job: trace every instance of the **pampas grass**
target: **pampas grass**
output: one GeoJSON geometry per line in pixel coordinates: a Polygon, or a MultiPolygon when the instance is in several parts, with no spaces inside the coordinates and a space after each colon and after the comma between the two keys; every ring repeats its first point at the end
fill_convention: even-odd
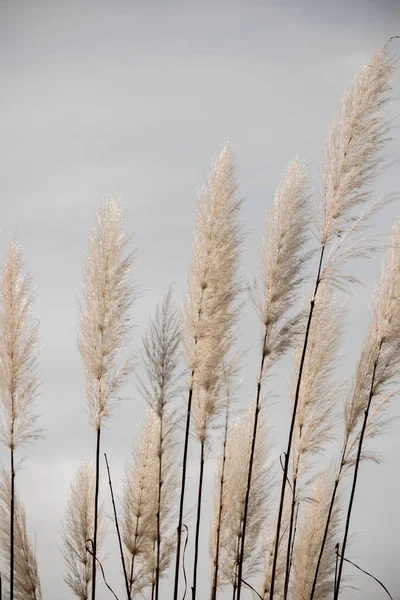
{"type": "Polygon", "coordinates": [[[134,255],[128,252],[130,240],[123,232],[123,211],[118,195],[113,192],[102,201],[90,239],[89,252],[84,265],[83,303],[79,303],[79,329],[78,344],[85,368],[87,405],[90,423],[96,434],[96,460],[95,467],[96,479],[94,503],[92,578],[91,599],[95,600],[96,592],[96,569],[98,514],[100,441],[102,424],[110,417],[117,401],[119,391],[133,367],[131,359],[123,359],[121,355],[130,332],[129,313],[135,294],[135,289],[130,278],[134,255]]]}
{"type": "MultiPolygon", "coordinates": [[[[295,423],[311,326],[313,319],[316,300],[323,280],[339,288],[355,278],[344,276],[340,270],[349,258],[366,257],[374,248],[367,245],[359,237],[360,228],[365,227],[369,217],[376,213],[381,204],[375,204],[369,209],[360,212],[372,197],[372,184],[383,166],[382,150],[388,137],[389,123],[382,109],[389,99],[390,83],[394,62],[387,43],[374,56],[355,80],[345,96],[329,130],[325,144],[322,169],[323,177],[320,204],[316,205],[315,217],[320,247],[316,278],[310,304],[301,355],[291,421],[286,452],[277,525],[276,539],[279,539],[289,463],[292,447],[295,423]]],[[[275,548],[270,597],[273,600],[275,575],[279,548],[278,542],[275,548]]]]}
{"type": "MultiPolygon", "coordinates": [[[[11,535],[14,535],[14,569],[12,573],[14,581],[13,592],[15,600],[42,600],[42,595],[35,546],[28,537],[25,510],[14,490],[14,501],[11,505],[12,487],[10,475],[3,467],[0,473],[0,549],[4,565],[10,562],[11,535]],[[14,527],[12,533],[9,525],[11,516],[11,507],[13,507],[14,527]]],[[[11,598],[11,585],[9,598],[11,598]]]]}
{"type": "Polygon", "coordinates": [[[237,197],[237,186],[233,143],[229,141],[213,165],[205,187],[198,195],[195,236],[190,267],[188,296],[185,306],[185,318],[184,341],[190,375],[182,471],[181,492],[177,536],[174,599],[178,596],[181,535],[183,516],[188,444],[193,402],[195,431],[201,445],[196,536],[194,567],[193,600],[196,593],[197,561],[205,446],[212,421],[220,410],[220,386],[224,360],[232,347],[237,316],[239,284],[238,277],[239,253],[242,234],[238,217],[240,202],[237,197]]]}
{"type": "MultiPolygon", "coordinates": [[[[321,188],[313,195],[306,161],[298,155],[290,162],[267,209],[259,272],[249,289],[260,326],[260,347],[253,398],[244,399],[237,378],[241,370],[239,340],[243,285],[239,273],[243,235],[234,146],[230,139],[214,162],[204,188],[198,194],[194,236],[187,291],[182,308],[176,306],[171,285],[148,322],[144,335],[140,366],[135,372],[139,400],[144,400],[148,410],[134,440],[132,454],[125,466],[121,494],[114,490],[109,462],[105,453],[112,507],[127,600],[186,596],[190,587],[191,600],[209,593],[212,600],[223,594],[237,600],[252,596],[265,600],[339,600],[348,542],[361,464],[368,460],[379,462],[381,457],[372,443],[388,427],[391,402],[398,395],[400,370],[400,221],[393,227],[386,256],[372,302],[372,312],[353,377],[344,382],[340,371],[348,327],[347,311],[352,299],[343,295],[357,279],[348,267],[350,259],[367,259],[378,247],[369,230],[373,218],[396,194],[376,198],[373,188],[387,161],[385,150],[391,126],[385,108],[389,98],[394,62],[386,43],[353,81],[332,122],[323,147],[321,188]],[[288,394],[292,405],[284,453],[273,448],[274,370],[281,357],[292,376],[288,394]],[[207,465],[216,458],[209,549],[210,578],[200,571],[207,500],[207,465]],[[197,493],[185,496],[189,481],[197,480],[196,461],[198,465],[197,493]],[[187,550],[193,570],[187,568],[187,550]]],[[[123,210],[117,193],[111,193],[101,202],[90,239],[79,311],[78,343],[85,371],[87,412],[96,438],[95,462],[84,461],[76,472],[60,533],[60,544],[65,566],[64,579],[72,594],[81,600],[95,600],[97,567],[109,592],[118,600],[118,589],[109,586],[110,564],[104,562],[105,506],[100,500],[100,450],[102,434],[121,400],[121,391],[133,369],[131,342],[132,304],[137,291],[130,277],[135,258],[124,230],[123,210]]],[[[0,469],[0,550],[3,566],[10,569],[5,600],[42,600],[35,548],[28,536],[24,508],[15,490],[15,452],[39,436],[34,401],[38,390],[37,357],[37,324],[30,314],[33,297],[30,277],[23,274],[22,252],[15,239],[10,246],[0,278],[0,437],[10,455],[11,470],[0,469]]]]}
{"type": "Polygon", "coordinates": [[[15,499],[15,478],[16,474],[15,451],[38,437],[40,433],[36,426],[37,419],[34,402],[38,392],[39,381],[38,376],[38,324],[31,312],[34,295],[31,284],[31,277],[23,273],[22,249],[15,238],[10,245],[1,275],[0,286],[0,391],[1,397],[0,438],[10,451],[10,487],[8,520],[10,529],[8,538],[10,544],[9,559],[9,570],[10,600],[14,600],[15,541],[18,534],[22,540],[25,533],[25,518],[22,508],[15,499]],[[14,521],[19,518],[20,522],[14,521]]]}
{"type": "MultiPolygon", "coordinates": [[[[89,551],[94,528],[95,487],[96,489],[95,472],[92,462],[87,459],[79,468],[76,473],[70,489],[70,496],[62,526],[62,551],[66,567],[65,581],[75,596],[82,600],[89,600],[92,577],[92,557],[89,551]]],[[[98,538],[97,549],[100,548],[105,536],[105,530],[102,517],[102,509],[98,514],[98,538]]]]}

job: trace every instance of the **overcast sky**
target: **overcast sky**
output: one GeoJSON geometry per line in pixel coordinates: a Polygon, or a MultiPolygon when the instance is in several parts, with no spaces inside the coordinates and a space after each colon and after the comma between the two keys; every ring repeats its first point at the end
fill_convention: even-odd
{"type": "MultiPolygon", "coordinates": [[[[35,531],[44,599],[66,600],[72,597],[62,578],[64,570],[58,547],[60,523],[74,470],[88,454],[93,454],[94,438],[86,419],[83,370],[76,343],[76,299],[82,283],[81,266],[98,201],[109,189],[119,186],[126,208],[128,231],[133,231],[139,252],[134,275],[145,291],[131,313],[136,328],[133,344],[137,349],[149,315],[169,282],[175,282],[178,299],[184,294],[192,240],[195,192],[203,184],[211,161],[231,135],[236,145],[245,225],[248,231],[243,260],[243,271],[250,279],[258,268],[257,253],[265,210],[286,164],[300,150],[308,159],[317,182],[321,147],[331,117],[353,76],[391,35],[400,34],[400,3],[396,0],[336,2],[297,1],[163,2],[80,1],[58,2],[0,0],[0,55],[2,91],[0,97],[0,251],[2,259],[12,236],[17,232],[38,291],[35,311],[41,320],[43,387],[37,404],[46,438],[31,446],[31,455],[18,475],[18,487],[26,506],[31,533],[35,531]]],[[[378,444],[386,463],[362,467],[352,528],[355,535],[348,555],[385,582],[396,599],[400,598],[399,550],[400,440],[398,422],[378,444]]],[[[131,384],[128,394],[133,398],[119,409],[104,438],[118,491],[124,462],[145,407],[131,384]]],[[[358,269],[365,286],[355,289],[349,319],[351,332],[344,350],[350,364],[354,364],[367,321],[369,297],[381,260],[378,256],[358,269]]],[[[259,333],[257,320],[248,310],[243,344],[250,348],[243,371],[243,406],[254,388],[256,375],[252,358],[257,356],[259,333]]],[[[371,579],[357,575],[354,581],[361,591],[345,591],[342,598],[374,600],[385,597],[371,579]]],[[[115,537],[111,532],[107,570],[117,590],[122,591],[115,537]]],[[[288,400],[284,396],[272,413],[280,453],[288,400]]],[[[399,214],[399,203],[389,206],[376,221],[376,231],[386,234],[399,214]]],[[[377,186],[378,192],[400,188],[398,165],[393,165],[377,186]]],[[[400,77],[395,74],[390,114],[398,120],[400,112],[400,77]]],[[[286,395],[291,363],[274,381],[282,396],[286,395]]],[[[206,507],[210,507],[213,461],[209,460],[206,476],[206,507]]],[[[208,523],[204,526],[202,573],[207,573],[208,523]]],[[[399,129],[389,149],[394,160],[400,159],[399,129]]],[[[111,597],[100,583],[98,600],[111,597]]],[[[190,482],[195,482],[196,466],[190,467],[190,482]]],[[[0,459],[9,462],[5,450],[0,448],[0,459]]]]}

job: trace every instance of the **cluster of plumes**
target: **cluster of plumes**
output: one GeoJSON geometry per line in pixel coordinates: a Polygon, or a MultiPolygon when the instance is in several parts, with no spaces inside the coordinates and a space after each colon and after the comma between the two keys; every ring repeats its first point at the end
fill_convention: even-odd
{"type": "MultiPolygon", "coordinates": [[[[397,222],[392,230],[388,249],[375,293],[371,319],[366,337],[363,344],[352,389],[346,402],[344,417],[345,421],[345,440],[352,440],[347,446],[346,461],[347,465],[353,464],[359,440],[359,425],[369,402],[373,403],[366,431],[366,438],[372,438],[379,434],[386,425],[385,411],[396,390],[393,390],[393,385],[398,383],[400,371],[400,222],[397,222]]],[[[375,458],[374,454],[370,455],[364,452],[364,458],[375,458]]]]}
{"type": "MultiPolygon", "coordinates": [[[[331,495],[331,491],[334,483],[334,474],[330,469],[320,474],[313,487],[310,500],[306,506],[297,529],[297,535],[293,558],[294,577],[291,591],[293,600],[309,600],[313,582],[315,570],[322,542],[331,495]]],[[[320,566],[315,595],[318,600],[330,599],[334,588],[335,568],[335,545],[339,541],[338,536],[340,525],[340,516],[339,503],[335,503],[332,513],[329,534],[320,566]]]]}
{"type": "Polygon", "coordinates": [[[0,285],[0,390],[1,398],[0,433],[1,439],[6,446],[12,449],[25,444],[37,438],[40,433],[36,427],[37,418],[34,411],[34,401],[37,395],[39,382],[37,369],[38,357],[38,325],[31,312],[31,308],[34,296],[31,285],[31,276],[23,274],[23,266],[22,251],[17,241],[13,240],[10,245],[1,276],[0,285]]]}
{"type": "Polygon", "coordinates": [[[122,359],[122,354],[130,331],[129,312],[135,296],[135,288],[131,281],[130,275],[134,257],[133,252],[127,252],[131,239],[124,234],[123,225],[123,211],[118,195],[112,193],[102,201],[91,236],[88,255],[84,267],[83,303],[79,305],[79,349],[83,359],[86,377],[86,391],[90,422],[95,430],[99,430],[104,419],[109,416],[118,393],[126,377],[132,370],[132,359],[122,359]]]}
{"type": "Polygon", "coordinates": [[[323,214],[319,224],[320,240],[322,245],[328,244],[332,239],[346,231],[354,218],[353,209],[366,203],[370,198],[372,185],[384,162],[383,147],[388,138],[389,123],[383,109],[388,101],[391,88],[390,81],[394,67],[394,58],[390,55],[388,42],[373,57],[355,79],[346,94],[332,123],[325,142],[323,158],[323,186],[322,190],[323,214]]]}
{"type": "MultiPolygon", "coordinates": [[[[14,546],[15,550],[14,561],[14,600],[41,600],[42,596],[35,547],[29,538],[27,530],[25,510],[17,495],[15,495],[14,504],[14,546]]],[[[11,481],[10,474],[3,467],[0,472],[0,549],[3,566],[9,565],[10,560],[10,518],[11,496],[11,481]]]]}
{"type": "Polygon", "coordinates": [[[184,340],[188,358],[188,364],[193,376],[193,412],[196,435],[203,444],[206,440],[210,424],[220,409],[221,376],[224,360],[231,348],[235,338],[235,326],[238,309],[238,294],[240,288],[238,274],[239,259],[242,236],[239,218],[239,210],[241,202],[237,197],[237,178],[235,170],[235,160],[233,144],[229,141],[214,164],[208,178],[207,185],[199,195],[197,205],[196,229],[193,247],[189,278],[188,298],[185,307],[185,331],[184,340]]]}
{"type": "MultiPolygon", "coordinates": [[[[132,458],[126,467],[124,483],[122,529],[128,578],[132,596],[143,591],[148,586],[152,585],[155,579],[157,532],[157,522],[159,479],[160,419],[153,409],[149,407],[145,422],[134,448],[132,458]]],[[[162,489],[160,510],[161,536],[160,577],[164,574],[169,565],[173,551],[173,541],[170,534],[170,528],[176,497],[176,471],[174,467],[175,456],[171,423],[167,412],[163,416],[165,436],[162,453],[162,489]]]]}
{"type": "Polygon", "coordinates": [[[299,317],[286,318],[297,297],[298,289],[303,280],[303,269],[309,256],[305,249],[308,240],[310,219],[310,181],[304,160],[297,155],[289,165],[284,177],[276,190],[274,201],[267,213],[266,224],[266,237],[261,253],[261,276],[255,280],[252,292],[254,303],[258,314],[265,328],[262,333],[262,348],[265,358],[265,369],[281,356],[293,344],[299,329],[299,317]]]}
{"type": "MultiPolygon", "coordinates": [[[[86,460],[79,468],[71,485],[70,496],[62,526],[62,551],[67,570],[64,579],[74,594],[81,600],[88,600],[92,575],[92,539],[94,524],[95,474],[91,461],[86,460]]],[[[97,548],[100,548],[105,536],[105,528],[102,515],[103,511],[100,506],[98,517],[98,533],[97,548]]]]}
{"type": "MultiPolygon", "coordinates": [[[[306,358],[304,364],[295,423],[295,428],[293,454],[293,476],[295,480],[306,472],[312,466],[311,457],[322,454],[327,443],[332,439],[333,428],[339,402],[338,398],[342,397],[343,392],[335,381],[334,376],[338,361],[338,354],[345,322],[345,306],[332,287],[322,283],[318,295],[315,300],[314,312],[309,334],[306,358]]],[[[295,366],[294,371],[297,377],[301,356],[301,348],[297,348],[295,359],[295,366]]]]}
{"type": "MultiPolygon", "coordinates": [[[[242,534],[245,501],[248,477],[248,469],[253,430],[253,405],[238,418],[228,432],[222,501],[222,511],[220,519],[220,554],[219,563],[220,575],[218,581],[219,586],[229,583],[233,585],[237,584],[237,572],[239,557],[240,542],[242,534]]],[[[253,473],[249,504],[243,568],[243,578],[245,579],[256,573],[260,565],[261,536],[270,508],[272,476],[268,458],[269,449],[266,441],[267,435],[266,426],[261,416],[258,434],[257,438],[253,466],[253,473]]],[[[214,553],[220,502],[220,485],[222,463],[221,459],[216,473],[214,503],[214,514],[211,532],[210,549],[214,553]]]]}

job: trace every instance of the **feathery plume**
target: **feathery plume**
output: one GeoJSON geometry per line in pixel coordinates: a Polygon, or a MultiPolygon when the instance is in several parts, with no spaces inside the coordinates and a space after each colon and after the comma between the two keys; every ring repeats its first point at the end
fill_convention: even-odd
{"type": "Polygon", "coordinates": [[[0,426],[0,438],[10,450],[10,519],[9,523],[10,561],[10,600],[14,600],[15,534],[15,453],[16,449],[39,437],[40,432],[36,427],[37,417],[34,410],[34,401],[37,395],[39,382],[37,370],[38,352],[37,322],[32,316],[31,311],[34,295],[31,286],[31,277],[23,274],[23,263],[21,247],[14,238],[10,245],[0,280],[0,393],[1,399],[0,426]]]}
{"type": "MultiPolygon", "coordinates": [[[[311,498],[299,525],[293,563],[294,571],[294,579],[292,589],[293,600],[308,600],[310,595],[313,582],[313,578],[324,532],[326,517],[329,507],[330,496],[329,492],[332,488],[333,475],[329,470],[319,475],[313,487],[311,498]]],[[[316,597],[320,600],[331,598],[334,584],[335,566],[334,556],[340,522],[340,513],[337,503],[332,513],[329,533],[320,567],[319,577],[316,588],[316,597]]]]}
{"type": "MultiPolygon", "coordinates": [[[[90,592],[90,584],[92,577],[92,558],[88,550],[92,548],[88,542],[93,534],[94,520],[95,473],[91,460],[87,460],[78,468],[71,486],[70,495],[65,516],[62,525],[62,534],[63,546],[62,551],[67,570],[64,580],[75,595],[81,600],[88,600],[90,592]]],[[[98,517],[100,522],[98,541],[98,549],[103,539],[105,532],[100,513],[98,517]]]]}
{"type": "Polygon", "coordinates": [[[89,244],[89,251],[84,267],[83,304],[79,303],[79,323],[78,344],[85,368],[87,403],[90,423],[96,433],[95,494],[92,569],[92,592],[91,599],[95,600],[96,592],[97,513],[98,507],[101,427],[105,419],[109,417],[118,398],[117,394],[132,369],[132,359],[122,359],[121,354],[127,343],[130,330],[129,312],[135,296],[135,288],[132,283],[130,277],[134,257],[133,252],[126,254],[131,239],[124,234],[123,225],[123,211],[118,195],[113,192],[101,202],[89,244]]]}
{"type": "Polygon", "coordinates": [[[38,437],[40,432],[36,428],[37,417],[34,411],[34,401],[37,395],[39,382],[37,370],[38,362],[38,324],[31,314],[31,309],[34,298],[31,277],[23,274],[23,265],[22,250],[17,241],[13,240],[10,245],[1,276],[0,289],[0,387],[2,407],[2,412],[0,422],[0,431],[1,439],[5,445],[11,449],[24,445],[38,437]]]}
{"type": "MultiPolygon", "coordinates": [[[[27,530],[25,510],[18,497],[14,491],[14,550],[15,554],[14,559],[14,588],[13,592],[15,600],[42,600],[42,595],[35,548],[28,536],[27,530]]],[[[11,480],[10,475],[3,467],[0,471],[0,549],[4,563],[7,564],[10,560],[10,529],[9,525],[10,521],[11,505],[11,480]]]]}
{"type": "Polygon", "coordinates": [[[322,195],[323,217],[319,227],[321,244],[325,245],[338,235],[345,231],[354,218],[353,209],[364,204],[369,200],[373,183],[384,165],[384,156],[383,149],[389,138],[389,122],[383,110],[388,101],[391,89],[390,78],[393,73],[395,61],[389,50],[387,42],[372,58],[353,82],[343,99],[339,109],[332,122],[325,143],[323,155],[323,180],[322,195]]]}
{"type": "Polygon", "coordinates": [[[156,525],[154,544],[155,548],[148,555],[149,568],[152,574],[152,584],[154,584],[155,600],[159,599],[159,590],[160,578],[168,567],[172,551],[171,540],[168,536],[164,539],[175,501],[176,475],[172,468],[175,442],[173,431],[173,419],[170,405],[177,393],[179,375],[177,371],[179,365],[180,317],[173,304],[172,293],[172,286],[170,286],[161,304],[157,306],[155,316],[150,322],[143,341],[144,349],[143,359],[148,382],[140,385],[142,393],[149,405],[155,412],[158,418],[158,427],[159,431],[157,452],[158,470],[157,493],[156,525]]]}
{"type": "MultiPolygon", "coordinates": [[[[239,256],[242,236],[240,228],[239,213],[241,201],[237,199],[237,183],[233,142],[228,141],[212,168],[207,180],[207,185],[198,196],[195,234],[189,278],[188,298],[185,307],[185,325],[184,340],[191,377],[189,385],[181,485],[181,492],[177,538],[174,593],[174,600],[178,598],[180,554],[188,443],[193,399],[195,406],[195,432],[202,445],[203,456],[210,425],[220,408],[220,383],[224,360],[232,346],[234,339],[234,330],[238,308],[237,300],[239,291],[238,272],[239,256]]],[[[196,580],[192,586],[196,591],[196,580]]],[[[194,571],[197,572],[195,559],[194,571]]]]}
{"type": "MultiPolygon", "coordinates": [[[[220,540],[220,576],[219,585],[229,583],[236,588],[238,584],[238,576],[239,556],[244,514],[244,509],[248,479],[248,468],[253,432],[253,407],[251,407],[237,419],[228,434],[226,453],[225,476],[223,495],[220,540]]],[[[247,534],[243,558],[243,566],[242,577],[246,579],[256,573],[259,567],[260,538],[269,509],[271,481],[271,474],[266,462],[268,454],[268,447],[266,443],[266,428],[262,418],[259,424],[259,433],[256,444],[253,465],[253,483],[250,494],[248,508],[247,534]]]]}
{"type": "Polygon", "coordinates": [[[160,419],[153,409],[149,408],[140,438],[135,445],[132,460],[126,467],[123,502],[124,515],[122,525],[123,539],[126,551],[126,560],[128,567],[128,576],[132,597],[143,588],[156,582],[157,556],[157,542],[160,538],[159,578],[162,577],[169,565],[173,548],[169,529],[174,512],[176,484],[176,475],[174,467],[175,450],[171,433],[172,424],[168,412],[164,414],[164,428],[166,433],[163,445],[162,478],[162,490],[160,506],[160,522],[158,522],[159,460],[160,419]]]}
{"type": "Polygon", "coordinates": [[[266,224],[265,239],[261,252],[261,275],[255,279],[252,294],[255,307],[264,326],[262,337],[262,352],[266,358],[263,372],[292,345],[298,331],[298,318],[287,319],[288,312],[292,307],[297,297],[298,288],[303,281],[302,272],[309,255],[305,250],[308,237],[310,214],[310,183],[305,161],[297,155],[288,166],[284,177],[277,188],[274,200],[266,215],[266,224]]]}
{"type": "Polygon", "coordinates": [[[123,229],[123,210],[117,194],[112,193],[102,200],[90,240],[89,251],[84,267],[83,304],[79,303],[79,326],[78,345],[85,366],[87,399],[90,423],[96,431],[100,428],[105,418],[109,417],[116,399],[116,395],[132,367],[131,360],[121,360],[121,353],[126,346],[130,331],[129,312],[135,296],[135,289],[130,278],[134,257],[133,252],[127,253],[130,238],[125,235],[123,229]]]}

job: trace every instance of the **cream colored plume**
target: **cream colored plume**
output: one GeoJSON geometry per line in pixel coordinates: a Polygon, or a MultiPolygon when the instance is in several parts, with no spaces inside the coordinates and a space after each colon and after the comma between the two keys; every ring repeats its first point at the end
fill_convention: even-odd
{"type": "MultiPolygon", "coordinates": [[[[124,514],[122,527],[129,582],[132,589],[139,591],[146,585],[150,585],[154,578],[155,552],[154,548],[157,540],[157,519],[159,472],[159,455],[160,419],[153,409],[149,407],[141,434],[135,444],[131,462],[127,464],[125,474],[123,504],[124,514]]],[[[174,468],[174,446],[168,441],[172,439],[171,435],[166,438],[163,449],[162,472],[163,486],[161,500],[161,537],[163,541],[161,548],[160,575],[168,568],[173,548],[170,537],[170,523],[175,505],[176,479],[176,472],[174,468]]],[[[165,413],[164,418],[165,431],[169,430],[171,426],[169,415],[165,413]]]]}
{"type": "MultiPolygon", "coordinates": [[[[17,495],[15,495],[14,516],[14,546],[15,550],[14,561],[14,600],[42,600],[42,595],[37,562],[36,549],[28,537],[25,512],[24,508],[17,495]]],[[[4,567],[8,567],[10,560],[10,521],[11,499],[11,480],[10,475],[3,467],[0,472],[0,549],[4,567]]]]}
{"type": "MultiPolygon", "coordinates": [[[[92,551],[91,540],[93,534],[94,520],[95,474],[91,461],[86,460],[78,469],[71,485],[70,495],[65,516],[62,525],[62,551],[66,567],[65,581],[75,595],[81,600],[88,600],[90,591],[92,574],[92,557],[89,551],[92,551]]],[[[105,536],[102,508],[99,512],[99,529],[97,547],[101,546],[105,536]]]]}
{"type": "Polygon", "coordinates": [[[78,344],[84,363],[86,378],[86,391],[90,422],[95,430],[99,430],[104,419],[110,416],[114,404],[117,399],[117,394],[127,375],[132,369],[131,361],[122,359],[130,331],[130,310],[135,294],[135,289],[130,278],[134,255],[127,252],[130,240],[123,232],[123,211],[117,193],[112,193],[102,201],[91,236],[88,255],[85,262],[84,269],[83,303],[78,305],[80,314],[78,344]]]}
{"type": "Polygon", "coordinates": [[[231,348],[235,337],[234,329],[238,310],[238,297],[239,289],[238,270],[242,235],[239,218],[240,201],[237,197],[237,181],[233,143],[229,141],[213,166],[208,178],[207,185],[198,196],[195,235],[190,269],[188,297],[185,308],[185,342],[190,370],[194,373],[194,394],[193,413],[196,434],[200,441],[205,441],[210,423],[220,408],[219,400],[221,376],[224,360],[231,348]]]}
{"type": "MultiPolygon", "coordinates": [[[[244,505],[248,480],[248,468],[253,430],[253,416],[254,408],[251,404],[249,409],[237,419],[228,434],[226,451],[225,480],[223,494],[223,509],[221,517],[220,558],[220,579],[219,584],[228,583],[235,584],[235,576],[237,575],[238,559],[242,530],[244,505]]],[[[267,463],[268,447],[265,440],[266,436],[266,428],[260,415],[260,422],[255,451],[253,467],[253,474],[249,502],[243,569],[243,578],[246,579],[257,571],[260,565],[260,547],[263,528],[268,514],[271,497],[271,475],[267,463]]]]}
{"type": "Polygon", "coordinates": [[[329,130],[324,147],[322,201],[323,211],[319,227],[321,244],[325,245],[335,237],[346,232],[354,219],[353,209],[363,205],[370,200],[373,184],[384,163],[383,147],[388,138],[389,122],[383,110],[388,100],[391,88],[390,81],[394,67],[394,60],[389,51],[389,45],[385,44],[373,57],[354,80],[345,96],[329,130]]]}
{"type": "Polygon", "coordinates": [[[255,280],[252,293],[256,309],[264,326],[262,333],[262,350],[265,355],[264,371],[273,362],[282,355],[289,346],[294,343],[298,327],[298,318],[287,319],[287,314],[296,299],[298,288],[303,280],[302,273],[308,255],[305,249],[309,234],[310,214],[310,180],[304,160],[297,155],[289,165],[283,178],[276,191],[274,201],[267,212],[265,239],[261,253],[261,275],[255,280]]]}
{"type": "Polygon", "coordinates": [[[38,366],[38,348],[37,321],[32,317],[31,308],[34,296],[31,285],[31,277],[23,274],[23,262],[21,246],[14,239],[10,245],[1,275],[0,284],[0,386],[1,402],[0,423],[0,436],[4,444],[12,450],[31,441],[39,436],[39,432],[36,426],[37,417],[34,411],[34,401],[37,395],[39,382],[37,370],[38,366]]]}
{"type": "Polygon", "coordinates": [[[394,395],[393,385],[397,386],[400,374],[400,221],[393,226],[388,248],[375,294],[372,310],[372,314],[367,334],[362,347],[353,386],[347,400],[345,408],[345,431],[346,439],[352,439],[347,451],[346,461],[349,466],[354,460],[358,444],[358,425],[363,417],[372,391],[372,406],[366,431],[366,437],[375,437],[386,424],[386,420],[382,418],[388,403],[394,395]]]}
{"type": "MultiPolygon", "coordinates": [[[[329,469],[325,472],[320,474],[313,487],[310,501],[306,506],[300,520],[297,530],[296,542],[294,550],[293,567],[294,574],[291,592],[293,600],[309,600],[313,583],[314,576],[323,537],[334,481],[334,474],[329,469]]],[[[339,541],[338,537],[340,522],[340,512],[337,500],[333,508],[328,535],[319,571],[315,595],[318,600],[331,600],[333,592],[335,569],[335,545],[339,541]]]]}

